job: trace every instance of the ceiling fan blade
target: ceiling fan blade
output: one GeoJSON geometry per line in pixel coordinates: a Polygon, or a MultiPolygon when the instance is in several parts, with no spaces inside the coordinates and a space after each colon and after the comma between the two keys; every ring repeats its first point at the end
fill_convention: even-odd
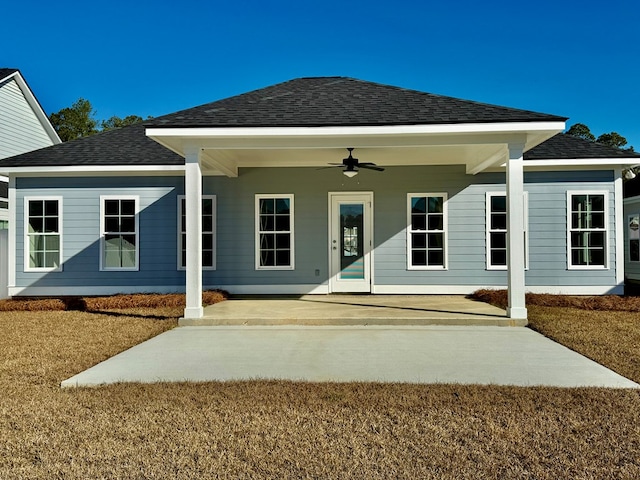
{"type": "Polygon", "coordinates": [[[386,170],[382,167],[379,167],[374,164],[370,163],[361,163],[358,166],[361,168],[369,169],[371,170],[378,171],[382,171],[386,170]]]}
{"type": "Polygon", "coordinates": [[[331,164],[331,165],[323,167],[319,167],[315,170],[329,169],[330,168],[344,167],[344,165],[342,164],[331,164]]]}

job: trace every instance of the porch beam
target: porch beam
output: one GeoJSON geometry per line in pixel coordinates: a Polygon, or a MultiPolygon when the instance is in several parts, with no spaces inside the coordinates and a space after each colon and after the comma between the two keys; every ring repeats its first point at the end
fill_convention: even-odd
{"type": "Polygon", "coordinates": [[[525,282],[524,213],[524,165],[523,158],[524,144],[508,144],[508,159],[506,167],[507,228],[507,257],[508,279],[508,300],[507,317],[514,319],[527,319],[527,310],[525,304],[525,282]]]}
{"type": "Polygon", "coordinates": [[[202,295],[203,286],[202,281],[202,170],[200,162],[201,148],[189,145],[185,150],[185,177],[186,245],[186,307],[183,314],[185,319],[203,318],[202,295]]]}

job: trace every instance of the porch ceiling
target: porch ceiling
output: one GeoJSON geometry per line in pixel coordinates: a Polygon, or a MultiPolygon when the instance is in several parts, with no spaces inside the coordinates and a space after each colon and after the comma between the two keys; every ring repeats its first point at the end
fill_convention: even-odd
{"type": "Polygon", "coordinates": [[[147,128],[146,135],[184,157],[186,149],[198,148],[202,151],[201,160],[204,174],[237,176],[239,167],[321,167],[331,163],[340,163],[347,155],[347,147],[355,147],[354,156],[363,162],[372,162],[381,166],[465,164],[468,173],[474,174],[489,168],[501,165],[508,159],[508,144],[523,146],[526,151],[551,137],[564,129],[564,122],[520,122],[522,123],[388,126],[384,127],[347,127],[231,128],[147,128]]]}

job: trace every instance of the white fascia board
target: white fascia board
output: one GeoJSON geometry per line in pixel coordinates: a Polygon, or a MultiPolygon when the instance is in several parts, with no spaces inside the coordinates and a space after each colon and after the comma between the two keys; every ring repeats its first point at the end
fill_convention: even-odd
{"type": "Polygon", "coordinates": [[[60,138],[50,122],[49,118],[48,118],[37,99],[20,73],[18,71],[6,78],[13,76],[30,106],[48,135],[54,145],[62,143],[60,138]]]}
{"type": "Polygon", "coordinates": [[[554,131],[558,133],[564,130],[565,122],[503,122],[501,123],[476,123],[409,125],[377,126],[339,126],[317,127],[226,127],[222,128],[214,127],[166,128],[146,128],[146,135],[150,137],[213,138],[253,137],[345,136],[378,135],[472,134],[483,133],[524,133],[538,131],[554,131]]]}
{"type": "Polygon", "coordinates": [[[609,166],[613,167],[625,165],[630,165],[632,166],[638,164],[638,157],[632,158],[626,158],[608,158],[586,159],[566,159],[524,160],[525,167],[543,167],[566,166],[609,166]]]}
{"type": "Polygon", "coordinates": [[[52,176],[100,176],[125,174],[129,175],[137,173],[147,175],[154,173],[159,175],[176,173],[177,172],[183,174],[185,169],[184,165],[171,165],[125,166],[117,165],[111,166],[98,165],[94,166],[50,166],[28,167],[9,167],[1,169],[1,174],[6,175],[12,174],[19,177],[32,176],[46,174],[52,176]]]}

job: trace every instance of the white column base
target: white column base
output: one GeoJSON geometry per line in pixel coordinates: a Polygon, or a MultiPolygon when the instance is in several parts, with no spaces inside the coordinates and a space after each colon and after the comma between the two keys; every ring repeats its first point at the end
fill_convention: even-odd
{"type": "Polygon", "coordinates": [[[188,319],[199,319],[203,317],[204,310],[203,307],[188,307],[184,309],[184,313],[183,318],[188,319]]]}
{"type": "Polygon", "coordinates": [[[526,320],[527,318],[527,309],[524,307],[508,307],[506,311],[507,311],[507,317],[513,319],[519,319],[526,320]]]}

